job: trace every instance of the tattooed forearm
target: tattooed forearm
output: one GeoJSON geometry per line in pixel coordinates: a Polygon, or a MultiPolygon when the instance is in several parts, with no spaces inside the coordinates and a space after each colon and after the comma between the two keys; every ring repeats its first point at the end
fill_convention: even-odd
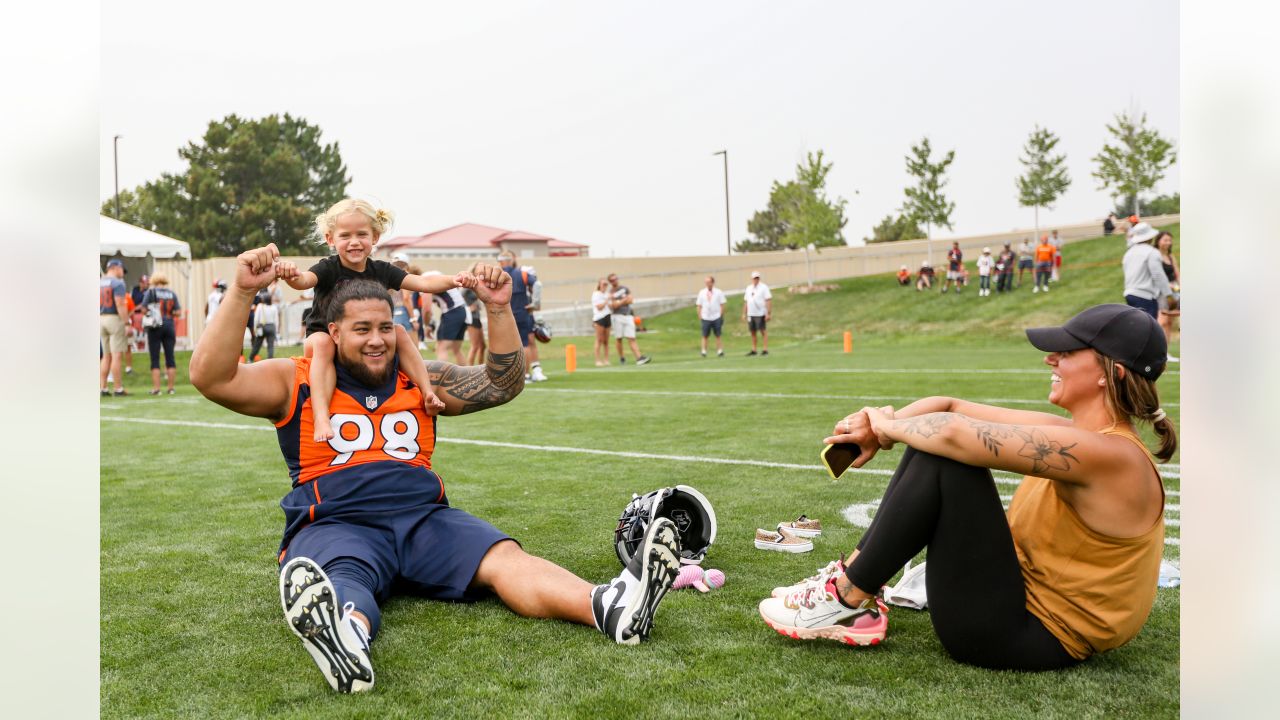
{"type": "Polygon", "coordinates": [[[927,439],[939,433],[954,417],[953,413],[942,412],[944,413],[932,413],[911,418],[895,421],[894,426],[905,435],[915,434],[927,439]]]}
{"type": "Polygon", "coordinates": [[[973,428],[984,447],[997,457],[1003,445],[1003,441],[1014,436],[1014,430],[1008,426],[990,423],[965,417],[965,421],[973,428]]]}
{"type": "Polygon", "coordinates": [[[524,388],[524,352],[519,349],[513,352],[498,354],[488,352],[485,366],[462,367],[439,361],[427,363],[432,381],[436,388],[462,402],[462,407],[459,414],[465,414],[504,404],[519,394],[524,388]]]}

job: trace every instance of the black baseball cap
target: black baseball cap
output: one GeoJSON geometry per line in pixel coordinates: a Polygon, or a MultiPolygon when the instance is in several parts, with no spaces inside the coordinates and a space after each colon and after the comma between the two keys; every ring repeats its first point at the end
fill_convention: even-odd
{"type": "Polygon", "coordinates": [[[1077,314],[1060,327],[1030,328],[1025,333],[1033,346],[1045,352],[1064,352],[1090,347],[1111,358],[1129,370],[1153,382],[1162,374],[1167,362],[1167,344],[1163,331],[1155,319],[1145,312],[1133,307],[1117,304],[1104,304],[1089,308],[1077,314]]]}

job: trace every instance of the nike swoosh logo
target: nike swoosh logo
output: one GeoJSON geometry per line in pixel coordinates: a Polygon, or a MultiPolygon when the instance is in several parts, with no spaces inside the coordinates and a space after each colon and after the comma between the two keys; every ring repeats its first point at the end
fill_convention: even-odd
{"type": "Polygon", "coordinates": [[[814,623],[830,619],[840,614],[839,610],[819,615],[807,615],[802,612],[798,614],[798,618],[807,624],[810,623],[814,623]]]}

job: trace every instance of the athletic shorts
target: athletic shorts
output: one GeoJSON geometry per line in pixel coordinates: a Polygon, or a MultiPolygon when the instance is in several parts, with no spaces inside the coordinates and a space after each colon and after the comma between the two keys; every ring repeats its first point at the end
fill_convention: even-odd
{"type": "Polygon", "coordinates": [[[439,324],[435,336],[437,341],[443,340],[448,341],[460,341],[464,339],[466,331],[466,310],[462,307],[457,307],[442,314],[439,320],[439,324]]]}
{"type": "Polygon", "coordinates": [[[479,329],[483,329],[481,313],[473,310],[472,315],[472,319],[468,327],[479,329]]]}
{"type": "Polygon", "coordinates": [[[393,321],[405,329],[411,336],[414,332],[412,325],[410,314],[406,308],[402,306],[395,306],[393,309],[393,321]]]}
{"type": "Polygon", "coordinates": [[[701,334],[703,338],[708,337],[713,331],[716,337],[721,337],[724,317],[722,316],[714,320],[701,319],[701,334]]]}
{"type": "Polygon", "coordinates": [[[749,328],[750,331],[766,331],[766,316],[751,316],[748,318],[749,328]]]}
{"type": "Polygon", "coordinates": [[[1062,254],[1056,254],[1054,260],[1054,267],[1062,267],[1062,254]]]}
{"type": "Polygon", "coordinates": [[[962,273],[959,271],[948,270],[946,274],[946,279],[949,281],[957,281],[962,280],[962,273]]]}
{"type": "Polygon", "coordinates": [[[487,522],[450,506],[432,504],[391,512],[370,512],[351,522],[335,517],[322,518],[298,531],[280,557],[281,565],[295,557],[308,557],[321,566],[339,557],[351,557],[366,562],[378,574],[374,596],[380,604],[389,597],[393,588],[413,594],[441,600],[474,600],[484,594],[468,591],[483,557],[497,543],[511,538],[487,522]]]}
{"type": "Polygon", "coordinates": [[[1018,269],[1033,269],[1033,260],[1030,258],[1023,258],[1018,260],[1018,269]]]}
{"type": "Polygon", "coordinates": [[[1144,311],[1154,319],[1158,320],[1159,308],[1159,303],[1154,299],[1141,298],[1133,295],[1125,295],[1125,300],[1128,305],[1144,311]]]}
{"type": "Polygon", "coordinates": [[[606,315],[601,318],[594,319],[592,323],[608,330],[611,326],[611,315],[606,315]]]}
{"type": "Polygon", "coordinates": [[[519,313],[513,312],[522,346],[529,347],[529,336],[533,331],[533,325],[534,323],[532,315],[528,313],[519,313]]]}
{"type": "Polygon", "coordinates": [[[636,334],[634,316],[628,315],[611,315],[611,321],[612,333],[615,338],[628,338],[632,339],[636,338],[636,334]]]}
{"type": "Polygon", "coordinates": [[[100,314],[100,338],[104,351],[108,353],[117,353],[124,352],[128,346],[126,327],[119,314],[100,314]]]}

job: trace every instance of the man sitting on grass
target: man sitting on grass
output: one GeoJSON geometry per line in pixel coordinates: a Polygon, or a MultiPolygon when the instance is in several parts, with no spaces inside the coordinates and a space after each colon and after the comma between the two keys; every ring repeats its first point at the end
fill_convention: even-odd
{"type": "MultiPolygon", "coordinates": [[[[619,643],[635,644],[650,634],[654,612],[679,571],[677,531],[668,519],[651,524],[642,548],[616,579],[595,587],[555,564],[525,553],[514,540],[488,523],[451,506],[430,463],[436,440],[435,418],[423,412],[421,392],[396,366],[396,337],[390,297],[381,284],[352,279],[335,290],[328,327],[337,349],[337,389],[332,402],[335,437],[326,443],[312,443],[308,359],[294,358],[239,364],[243,330],[255,292],[275,279],[279,254],[274,244],[238,256],[235,281],[191,357],[190,374],[193,385],[211,400],[238,413],[273,420],[294,487],[280,502],[287,521],[281,546],[279,590],[287,624],[302,641],[335,691],[367,691],[375,683],[368,648],[380,625],[379,603],[389,598],[393,586],[422,596],[451,601],[474,600],[491,591],[520,616],[559,619],[593,626],[619,643]]],[[[497,266],[477,263],[472,270],[481,283],[474,289],[489,317],[489,348],[485,366],[461,367],[442,361],[428,363],[431,380],[445,404],[442,416],[470,413],[507,403],[524,389],[524,357],[510,308],[511,278],[497,266]]]]}

